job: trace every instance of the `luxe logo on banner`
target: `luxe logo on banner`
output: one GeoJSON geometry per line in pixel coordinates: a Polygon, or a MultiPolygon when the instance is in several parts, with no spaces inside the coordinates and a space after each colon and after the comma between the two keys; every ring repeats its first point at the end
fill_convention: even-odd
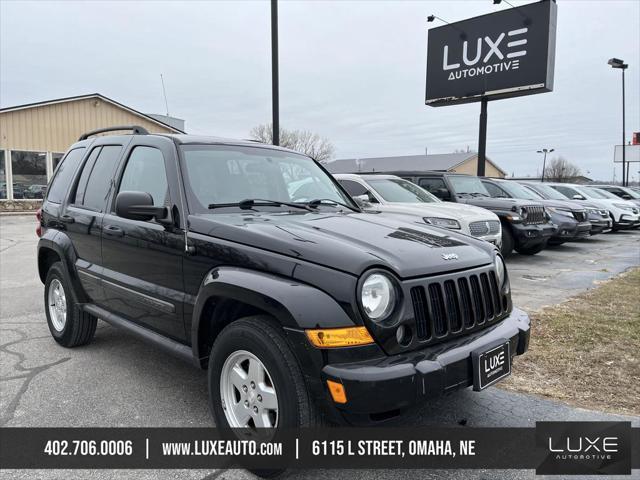
{"type": "Polygon", "coordinates": [[[631,422],[536,422],[536,449],[544,449],[547,453],[542,462],[536,467],[536,474],[602,475],[623,474],[631,474],[631,422]]]}

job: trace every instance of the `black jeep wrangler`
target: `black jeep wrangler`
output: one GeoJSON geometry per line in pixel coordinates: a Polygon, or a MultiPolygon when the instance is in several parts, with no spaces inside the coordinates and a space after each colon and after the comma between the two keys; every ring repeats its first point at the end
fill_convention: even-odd
{"type": "Polygon", "coordinates": [[[469,204],[484,208],[493,212],[500,218],[502,226],[502,245],[501,252],[506,257],[510,255],[514,249],[521,254],[530,255],[537,254],[545,248],[549,239],[557,232],[557,226],[552,223],[550,216],[542,204],[535,201],[506,198],[492,198],[479,177],[455,173],[432,171],[434,172],[394,172],[394,174],[413,182],[424,188],[442,200],[469,204]]]}
{"type": "Polygon", "coordinates": [[[525,313],[512,307],[507,271],[498,250],[489,243],[441,229],[362,213],[341,186],[313,159],[282,148],[251,142],[192,136],[149,134],[140,127],[120,127],[134,130],[132,135],[83,136],[66,154],[52,180],[39,215],[38,268],[44,287],[45,310],[50,332],[58,343],[68,348],[91,342],[98,318],[130,332],[208,371],[210,406],[218,426],[261,428],[319,425],[324,419],[352,424],[386,419],[404,408],[450,390],[472,386],[479,391],[509,374],[513,357],[528,350],[529,320],[525,313]]]}

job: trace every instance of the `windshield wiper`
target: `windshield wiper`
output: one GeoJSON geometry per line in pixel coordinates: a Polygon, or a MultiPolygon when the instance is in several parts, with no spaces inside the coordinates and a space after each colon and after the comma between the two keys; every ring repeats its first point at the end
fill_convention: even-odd
{"type": "Polygon", "coordinates": [[[344,203],[331,199],[313,199],[305,204],[312,208],[316,208],[322,204],[326,204],[339,205],[347,208],[353,211],[359,211],[354,208],[344,203]]]}
{"type": "Polygon", "coordinates": [[[475,197],[476,196],[489,197],[489,195],[479,192],[474,192],[470,193],[470,195],[475,197]]]}
{"type": "Polygon", "coordinates": [[[305,204],[293,203],[274,200],[260,199],[244,199],[239,202],[233,203],[227,203],[209,204],[207,208],[212,209],[230,207],[238,207],[244,210],[252,209],[255,206],[284,206],[301,209],[310,210],[310,208],[305,204]]]}

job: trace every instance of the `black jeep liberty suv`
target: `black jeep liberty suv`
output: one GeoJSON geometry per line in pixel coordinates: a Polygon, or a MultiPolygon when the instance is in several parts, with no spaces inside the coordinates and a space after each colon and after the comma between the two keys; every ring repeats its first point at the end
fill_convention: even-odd
{"type": "Polygon", "coordinates": [[[91,342],[98,318],[130,332],[208,371],[210,406],[218,427],[286,428],[317,425],[326,420],[351,424],[382,420],[440,393],[470,386],[479,391],[509,374],[513,357],[527,351],[530,325],[528,315],[512,307],[508,275],[501,255],[492,244],[445,230],[364,213],[323,167],[308,157],[282,148],[251,142],[185,135],[148,134],[142,127],[115,127],[85,134],[70,148],[55,173],[38,216],[38,268],[44,287],[45,312],[52,336],[61,346],[72,347],[91,342]],[[132,130],[134,134],[94,136],[115,130],[132,130]]]}

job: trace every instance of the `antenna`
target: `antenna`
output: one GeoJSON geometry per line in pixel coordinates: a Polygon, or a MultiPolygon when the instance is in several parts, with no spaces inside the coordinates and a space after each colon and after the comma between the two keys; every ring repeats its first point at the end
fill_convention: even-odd
{"type": "Polygon", "coordinates": [[[166,111],[166,115],[169,116],[170,116],[169,111],[167,99],[165,86],[163,78],[163,74],[162,73],[160,74],[162,86],[164,99],[165,103],[166,111]]]}

